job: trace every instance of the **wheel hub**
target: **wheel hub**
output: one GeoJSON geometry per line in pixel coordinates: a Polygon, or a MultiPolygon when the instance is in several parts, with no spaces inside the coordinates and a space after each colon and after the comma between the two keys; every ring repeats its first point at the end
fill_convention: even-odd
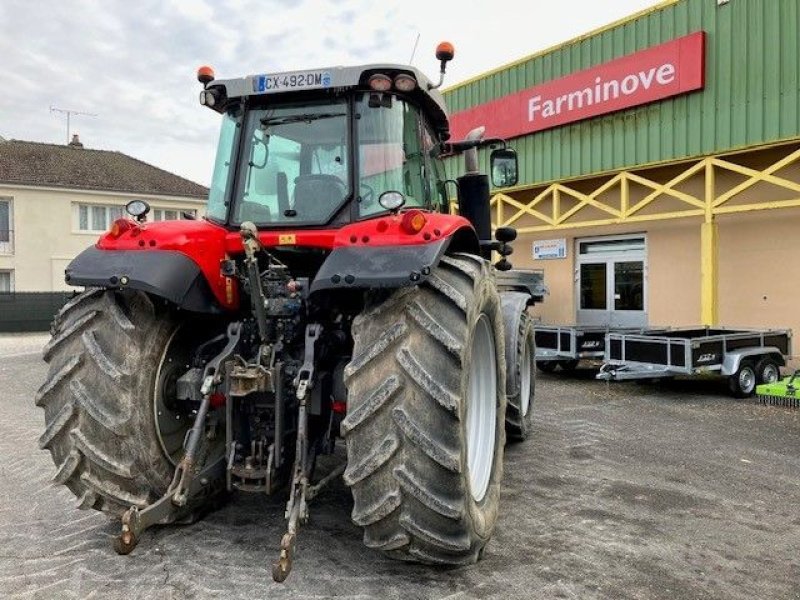
{"type": "Polygon", "coordinates": [[[770,364],[764,369],[763,373],[763,377],[764,383],[774,383],[780,379],[778,368],[770,364]]]}
{"type": "Polygon", "coordinates": [[[755,386],[755,378],[754,374],[751,370],[746,368],[747,369],[742,369],[739,375],[739,381],[740,387],[744,392],[749,393],[755,386]]]}

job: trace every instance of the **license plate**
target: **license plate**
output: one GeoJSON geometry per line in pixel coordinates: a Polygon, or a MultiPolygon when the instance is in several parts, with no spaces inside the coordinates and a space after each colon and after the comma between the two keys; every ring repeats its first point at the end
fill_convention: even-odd
{"type": "Polygon", "coordinates": [[[307,89],[326,88],[331,86],[331,75],[329,71],[310,71],[306,72],[296,72],[282,73],[273,75],[265,74],[254,76],[253,81],[253,88],[255,93],[270,93],[302,89],[307,89]]]}

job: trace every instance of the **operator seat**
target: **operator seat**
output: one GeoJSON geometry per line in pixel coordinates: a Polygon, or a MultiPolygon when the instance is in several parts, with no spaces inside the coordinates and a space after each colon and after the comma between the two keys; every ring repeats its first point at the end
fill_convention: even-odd
{"type": "Polygon", "coordinates": [[[271,212],[268,206],[254,201],[242,201],[239,206],[238,222],[250,221],[257,224],[272,222],[271,221],[271,212]]]}
{"type": "Polygon", "coordinates": [[[345,183],[337,175],[324,174],[299,175],[295,180],[294,195],[294,207],[299,221],[325,221],[344,200],[347,190],[345,183]]]}

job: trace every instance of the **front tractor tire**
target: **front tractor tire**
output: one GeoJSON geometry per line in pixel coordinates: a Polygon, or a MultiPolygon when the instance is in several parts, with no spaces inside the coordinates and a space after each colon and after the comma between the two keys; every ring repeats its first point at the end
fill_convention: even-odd
{"type": "Polygon", "coordinates": [[[169,431],[157,427],[157,413],[163,416],[170,410],[153,403],[159,385],[169,385],[164,380],[167,351],[180,325],[170,311],[156,306],[145,293],[90,290],[75,297],[57,315],[52,328],[52,337],[42,353],[50,369],[46,380],[37,393],[35,401],[45,412],[45,430],[39,440],[40,448],[49,450],[57,468],[53,480],[69,488],[78,498],[78,508],[93,508],[120,517],[130,506],[144,507],[164,494],[171,480],[174,464],[165,447],[177,453],[189,423],[186,415],[175,414],[169,431]]]}
{"type": "Polygon", "coordinates": [[[458,565],[476,562],[492,534],[497,519],[505,437],[505,368],[503,322],[500,299],[487,263],[471,255],[446,256],[423,285],[396,291],[370,304],[353,322],[354,353],[344,375],[348,390],[348,414],[341,426],[346,437],[348,466],[343,477],[354,497],[353,521],[364,529],[364,543],[392,558],[433,564],[458,565]]]}
{"type": "Polygon", "coordinates": [[[507,399],[506,422],[506,432],[509,440],[522,441],[528,438],[533,428],[533,406],[535,394],[535,356],[536,350],[533,321],[527,313],[514,311],[509,315],[507,310],[506,319],[507,399]]]}

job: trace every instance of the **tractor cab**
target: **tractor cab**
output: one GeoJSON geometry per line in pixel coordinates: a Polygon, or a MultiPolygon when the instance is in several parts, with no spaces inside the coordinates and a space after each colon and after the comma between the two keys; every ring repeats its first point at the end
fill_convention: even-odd
{"type": "MultiPolygon", "coordinates": [[[[286,496],[286,529],[271,575],[283,582],[291,571],[298,530],[309,519],[309,504],[326,484],[340,476],[353,493],[353,522],[364,529],[364,542],[394,558],[444,565],[463,565],[479,560],[497,518],[505,435],[522,440],[532,428],[534,337],[526,307],[541,296],[541,275],[511,269],[513,228],[490,228],[488,176],[479,173],[477,147],[495,145],[490,167],[495,184],[515,185],[516,156],[503,140],[483,139],[480,127],[460,141],[450,142],[446,107],[434,84],[413,67],[383,64],[271,74],[217,81],[209,67],[200,68],[201,103],[223,115],[206,219],[149,223],[145,200],[131,200],[126,209],[135,220],[122,218],[66,267],[65,281],[88,288],[59,312],[45,354],[51,370],[36,399],[45,409],[46,428],[40,442],[58,465],[55,477],[78,495],[81,507],[101,509],[121,519],[121,530],[113,545],[119,554],[131,553],[148,527],[189,521],[235,492],[286,496]],[[459,215],[450,214],[442,156],[465,153],[465,173],[456,182],[459,215]],[[326,474],[316,474],[317,458],[328,455],[332,463],[326,474]],[[334,447],[346,441],[345,459],[334,447]]],[[[442,75],[454,49],[444,42],[437,50],[442,75]]]]}
{"type": "Polygon", "coordinates": [[[200,96],[200,103],[224,115],[209,197],[208,219],[235,229],[248,220],[261,229],[333,228],[404,209],[416,208],[431,211],[448,212],[444,167],[441,158],[449,134],[446,109],[441,95],[425,75],[412,67],[384,64],[359,67],[340,67],[275,74],[259,74],[239,79],[214,80],[209,68],[201,68],[197,77],[206,85],[200,96]]]}

